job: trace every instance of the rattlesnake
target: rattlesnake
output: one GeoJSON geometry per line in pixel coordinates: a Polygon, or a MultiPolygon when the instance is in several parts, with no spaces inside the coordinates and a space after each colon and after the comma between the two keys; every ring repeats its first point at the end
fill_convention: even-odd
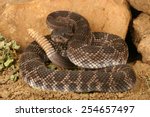
{"type": "Polygon", "coordinates": [[[85,92],[122,92],[126,91],[130,89],[134,86],[136,79],[135,73],[133,69],[127,64],[128,53],[128,49],[126,44],[124,40],[120,37],[116,35],[111,34],[102,32],[91,32],[91,30],[88,21],[82,16],[76,13],[68,11],[57,11],[49,14],[46,21],[49,28],[53,29],[51,35],[50,40],[42,36],[30,28],[28,31],[30,36],[36,40],[30,44],[28,46],[23,53],[20,58],[20,68],[22,76],[26,82],[30,85],[34,87],[38,87],[42,89],[57,91],[85,92]],[[50,60],[55,64],[65,68],[69,68],[69,70],[51,70],[46,67],[45,63],[49,61],[50,60]],[[70,69],[75,66],[78,66],[82,69],[78,70],[72,70],[70,69]]]}

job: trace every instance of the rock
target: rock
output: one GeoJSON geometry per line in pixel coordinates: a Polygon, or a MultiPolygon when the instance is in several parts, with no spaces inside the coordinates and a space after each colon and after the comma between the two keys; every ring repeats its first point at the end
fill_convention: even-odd
{"type": "Polygon", "coordinates": [[[23,3],[28,2],[33,0],[4,0],[8,3],[13,4],[23,3]]]}
{"type": "MultiPolygon", "coordinates": [[[[126,0],[110,0],[112,1],[104,0],[87,0],[85,1],[81,0],[75,1],[77,0],[43,0],[45,1],[37,0],[21,0],[21,2],[16,2],[19,0],[6,0],[4,5],[4,1],[2,9],[3,7],[0,17],[1,21],[0,22],[0,32],[5,36],[11,39],[15,39],[18,42],[24,47],[30,42],[33,40],[28,36],[27,31],[28,28],[32,28],[38,31],[42,34],[45,35],[49,34],[49,31],[46,25],[45,21],[48,14],[53,11],[60,10],[68,10],[76,12],[82,15],[86,18],[87,18],[90,24],[92,31],[100,31],[112,33],[120,36],[123,38],[125,38],[128,29],[128,25],[131,18],[131,14],[128,8],[128,4],[127,4],[126,0]]],[[[0,0],[0,5],[1,3],[4,0],[0,0]]]]}
{"type": "Polygon", "coordinates": [[[131,5],[132,6],[136,9],[140,11],[142,11],[146,13],[150,14],[150,0],[127,0],[131,5]]]}
{"type": "Polygon", "coordinates": [[[133,41],[137,48],[138,52],[142,54],[142,61],[146,63],[150,64],[150,16],[146,14],[143,13],[139,15],[133,22],[133,29],[134,27],[133,36],[133,41]]]}

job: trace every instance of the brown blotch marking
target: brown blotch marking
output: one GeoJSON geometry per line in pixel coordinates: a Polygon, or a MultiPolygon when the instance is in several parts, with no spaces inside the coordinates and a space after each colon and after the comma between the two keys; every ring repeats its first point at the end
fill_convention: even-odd
{"type": "Polygon", "coordinates": [[[44,83],[42,84],[45,84],[46,88],[50,90],[52,90],[52,88],[55,84],[56,83],[50,75],[45,78],[44,79],[44,83]]]}
{"type": "Polygon", "coordinates": [[[95,38],[98,39],[102,37],[103,35],[103,33],[97,32],[93,32],[95,38]]]}
{"type": "Polygon", "coordinates": [[[90,85],[90,89],[88,90],[93,91],[100,91],[96,88],[98,87],[96,86],[101,84],[98,82],[92,82],[90,85]]]}
{"type": "Polygon", "coordinates": [[[115,46],[115,49],[120,52],[123,52],[124,50],[122,47],[122,45],[119,45],[119,44],[115,46]]]}
{"type": "Polygon", "coordinates": [[[114,53],[114,51],[115,51],[113,47],[109,46],[103,46],[102,48],[104,53],[109,54],[114,53]]]}
{"type": "Polygon", "coordinates": [[[67,74],[67,71],[66,73],[64,72],[56,72],[53,76],[55,81],[58,83],[62,81],[63,81],[67,74]]]}
{"type": "Polygon", "coordinates": [[[70,18],[77,22],[80,20],[81,20],[81,16],[77,14],[71,13],[70,16],[70,18]]]}
{"type": "Polygon", "coordinates": [[[98,71],[97,74],[97,79],[96,80],[101,83],[104,83],[108,81],[110,76],[110,74],[106,72],[102,71],[98,71]]]}
{"type": "MultiPolygon", "coordinates": [[[[118,38],[121,39],[119,36],[113,34],[109,34],[108,38],[112,40],[115,39],[119,40],[118,39],[118,38]]],[[[105,34],[107,34],[106,32],[105,34]]]]}
{"type": "Polygon", "coordinates": [[[38,72],[37,73],[40,78],[43,78],[41,77],[46,78],[50,73],[51,75],[51,71],[47,69],[47,68],[43,66],[44,67],[40,67],[38,68],[38,72]]]}
{"type": "Polygon", "coordinates": [[[81,28],[86,25],[88,29],[89,27],[88,22],[83,18],[81,19],[77,22],[78,27],[82,27],[81,28]]]}
{"type": "Polygon", "coordinates": [[[89,87],[88,85],[87,85],[89,81],[90,81],[93,76],[94,75],[92,71],[88,71],[86,72],[82,72],[80,77],[81,77],[80,83],[81,83],[80,91],[81,90],[83,92],[87,92],[89,87]]]}
{"type": "Polygon", "coordinates": [[[120,52],[122,52],[126,50],[126,45],[124,40],[118,39],[120,40],[115,40],[114,45],[116,50],[120,52]],[[125,47],[124,48],[124,46],[125,46],[125,47]]]}
{"type": "Polygon", "coordinates": [[[29,72],[30,72],[36,69],[40,66],[44,64],[40,61],[36,60],[37,61],[33,60],[32,61],[28,61],[28,62],[25,66],[26,68],[25,69],[29,72]]]}
{"type": "Polygon", "coordinates": [[[107,92],[109,90],[110,86],[109,85],[109,79],[110,81],[109,77],[110,79],[110,74],[105,72],[100,72],[102,71],[98,72],[97,76],[97,80],[96,78],[97,82],[99,82],[101,87],[100,88],[102,92],[107,92]]]}
{"type": "Polygon", "coordinates": [[[39,56],[36,54],[32,52],[26,52],[22,54],[20,60],[21,62],[22,60],[21,64],[23,61],[23,63],[29,60],[35,59],[36,58],[40,60],[39,56]]]}
{"type": "Polygon", "coordinates": [[[83,48],[86,54],[87,53],[93,54],[99,51],[99,48],[94,46],[86,46],[83,48]]]}
{"type": "Polygon", "coordinates": [[[116,83],[118,81],[121,81],[116,84],[118,84],[122,83],[120,82],[124,80],[125,76],[126,75],[122,72],[113,72],[112,78],[113,77],[116,83]]]}
{"type": "Polygon", "coordinates": [[[88,87],[90,87],[85,83],[81,83],[80,91],[81,90],[83,92],[87,92],[88,91],[88,87]]]}
{"type": "MultiPolygon", "coordinates": [[[[73,48],[73,50],[76,49],[77,49],[81,47],[82,45],[82,43],[80,41],[72,40],[71,43],[68,43],[69,48],[68,48],[71,52],[73,48]]],[[[77,35],[78,40],[80,38],[80,34],[79,36],[77,35]],[[78,39],[78,37],[79,37],[79,38],[78,39]]]]}
{"type": "Polygon", "coordinates": [[[76,91],[77,87],[77,84],[75,83],[70,83],[68,88],[69,88],[70,91],[76,91]]]}
{"type": "Polygon", "coordinates": [[[80,81],[82,84],[86,84],[90,81],[93,76],[94,75],[92,71],[88,71],[86,72],[82,72],[80,78],[81,76],[81,80],[80,81]]]}
{"type": "Polygon", "coordinates": [[[62,83],[58,83],[54,86],[56,86],[56,90],[62,91],[66,90],[64,88],[64,84],[62,83]]]}
{"type": "Polygon", "coordinates": [[[71,76],[70,80],[73,82],[74,82],[78,80],[78,75],[79,75],[77,71],[70,71],[70,78],[71,76]]]}
{"type": "Polygon", "coordinates": [[[136,81],[136,75],[133,69],[128,65],[124,66],[124,69],[123,69],[126,74],[125,73],[127,79],[128,77],[129,79],[129,80],[133,85],[136,81]]]}
{"type": "Polygon", "coordinates": [[[126,91],[128,89],[128,85],[125,81],[125,74],[122,72],[114,72],[112,77],[115,79],[113,79],[116,85],[115,84],[115,88],[121,91],[126,91]]]}
{"type": "Polygon", "coordinates": [[[55,29],[56,28],[60,28],[64,27],[64,21],[60,20],[63,19],[68,16],[68,12],[66,11],[58,11],[56,12],[50,13],[47,18],[47,25],[50,27],[55,29]]]}

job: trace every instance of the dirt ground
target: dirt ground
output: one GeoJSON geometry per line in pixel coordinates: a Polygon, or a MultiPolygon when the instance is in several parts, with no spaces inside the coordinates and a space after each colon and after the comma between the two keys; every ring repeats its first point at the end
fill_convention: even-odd
{"type": "Polygon", "coordinates": [[[55,99],[59,100],[64,99],[68,100],[71,99],[87,99],[91,100],[92,99],[96,100],[103,99],[107,100],[111,99],[118,100],[118,99],[123,100],[127,100],[125,99],[132,100],[146,100],[150,99],[150,66],[139,61],[137,61],[132,65],[135,71],[137,76],[137,80],[135,85],[133,89],[129,91],[122,93],[65,93],[61,92],[45,91],[33,88],[26,84],[21,77],[17,80],[19,81],[14,82],[8,79],[7,74],[1,75],[0,78],[0,99],[3,100],[37,100],[35,99],[44,100],[48,99],[47,100],[51,99],[55,100],[55,99]]]}

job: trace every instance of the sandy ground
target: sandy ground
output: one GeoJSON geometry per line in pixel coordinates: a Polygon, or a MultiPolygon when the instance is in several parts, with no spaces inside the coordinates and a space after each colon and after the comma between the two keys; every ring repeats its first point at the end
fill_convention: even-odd
{"type": "Polygon", "coordinates": [[[112,99],[116,100],[118,99],[123,100],[127,99],[134,100],[141,100],[146,99],[144,100],[150,99],[150,66],[139,61],[135,61],[137,62],[132,65],[136,73],[137,77],[137,81],[133,89],[129,91],[122,93],[66,93],[60,92],[44,91],[37,89],[31,87],[26,84],[21,77],[20,77],[18,81],[14,82],[8,79],[7,75],[1,75],[0,78],[0,99],[3,100],[33,100],[37,99],[42,100],[49,99],[57,99],[59,100],[64,99],[68,100],[69,99],[92,99],[97,99],[95,100],[103,99],[107,100],[112,99]]]}

